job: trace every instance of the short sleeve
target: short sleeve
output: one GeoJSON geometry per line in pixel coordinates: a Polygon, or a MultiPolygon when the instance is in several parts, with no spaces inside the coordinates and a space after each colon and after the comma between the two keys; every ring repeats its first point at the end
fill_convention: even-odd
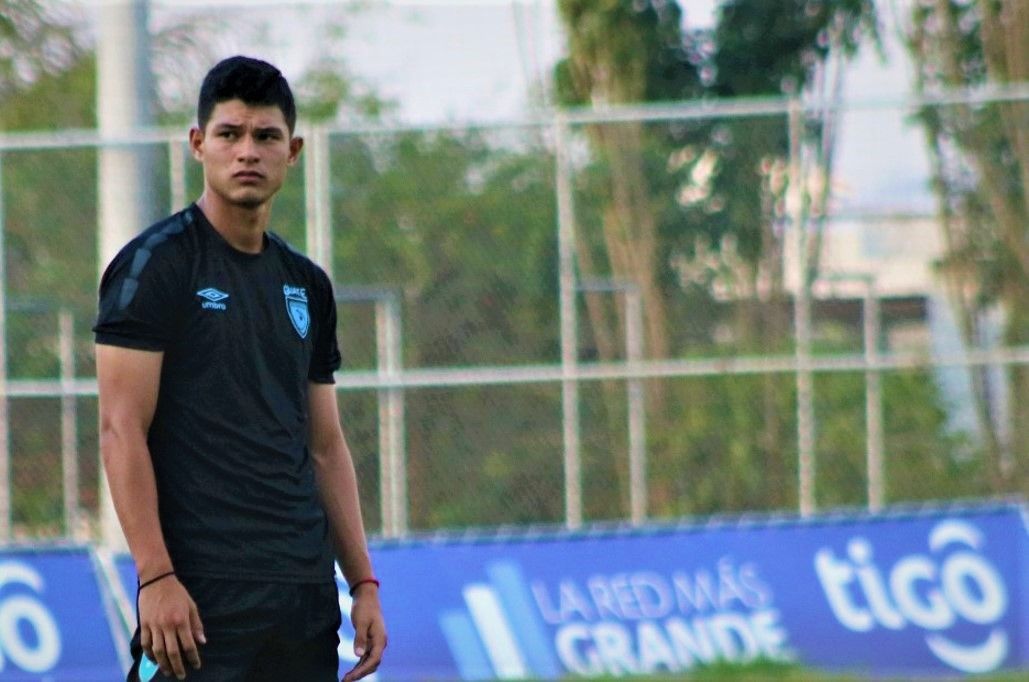
{"type": "Polygon", "coordinates": [[[331,283],[325,273],[319,269],[316,274],[316,303],[318,317],[316,323],[316,336],[309,370],[308,379],[314,383],[335,384],[334,373],[341,367],[341,356],[337,341],[337,315],[335,298],[331,283]]]}
{"type": "Polygon", "coordinates": [[[175,338],[181,326],[178,312],[182,306],[182,267],[165,247],[159,254],[149,247],[156,246],[138,238],[125,247],[107,268],[101,280],[99,295],[99,310],[94,330],[96,343],[144,350],[163,351],[175,338]]]}

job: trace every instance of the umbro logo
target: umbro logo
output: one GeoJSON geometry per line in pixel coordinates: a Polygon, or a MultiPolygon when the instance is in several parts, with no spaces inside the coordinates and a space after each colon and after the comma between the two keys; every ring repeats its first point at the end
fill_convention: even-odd
{"type": "Polygon", "coordinates": [[[206,300],[202,302],[201,307],[205,309],[224,310],[228,307],[222,302],[230,295],[214,287],[210,287],[199,290],[196,295],[206,300]]]}

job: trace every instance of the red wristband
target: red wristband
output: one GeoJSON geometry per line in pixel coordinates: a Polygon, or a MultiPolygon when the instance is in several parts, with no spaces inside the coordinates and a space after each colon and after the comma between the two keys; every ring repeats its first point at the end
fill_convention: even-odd
{"type": "Polygon", "coordinates": [[[349,594],[353,596],[358,587],[364,584],[369,583],[373,583],[378,588],[380,585],[380,581],[375,578],[366,578],[357,581],[353,585],[349,586],[349,594]]]}

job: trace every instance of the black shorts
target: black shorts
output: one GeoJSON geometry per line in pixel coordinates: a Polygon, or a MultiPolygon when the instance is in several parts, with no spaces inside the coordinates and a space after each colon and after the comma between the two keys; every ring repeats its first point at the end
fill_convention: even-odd
{"type": "MultiPolygon", "coordinates": [[[[201,667],[198,671],[185,663],[188,682],[281,682],[285,680],[303,680],[307,682],[339,682],[338,631],[342,621],[335,582],[312,584],[272,583],[182,576],[181,580],[197,605],[207,643],[200,646],[201,667]]],[[[133,663],[127,677],[127,682],[139,682],[138,667],[142,652],[138,625],[130,646],[133,663]]],[[[176,680],[158,672],[153,680],[176,680]]]]}

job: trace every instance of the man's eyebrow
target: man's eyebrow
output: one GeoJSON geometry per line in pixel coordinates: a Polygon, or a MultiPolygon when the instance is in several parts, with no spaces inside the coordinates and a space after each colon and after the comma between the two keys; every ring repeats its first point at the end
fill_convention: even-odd
{"type": "MultiPolygon", "coordinates": [[[[284,130],[282,127],[274,125],[270,125],[266,126],[259,126],[254,129],[256,133],[268,134],[269,133],[284,134],[284,130]]],[[[230,122],[218,122],[214,124],[214,128],[220,130],[239,130],[244,128],[245,124],[234,123],[230,122]]]]}

